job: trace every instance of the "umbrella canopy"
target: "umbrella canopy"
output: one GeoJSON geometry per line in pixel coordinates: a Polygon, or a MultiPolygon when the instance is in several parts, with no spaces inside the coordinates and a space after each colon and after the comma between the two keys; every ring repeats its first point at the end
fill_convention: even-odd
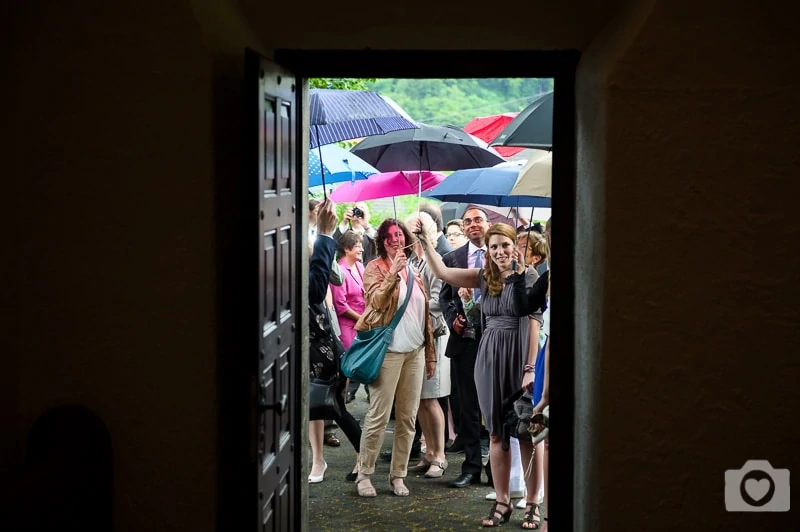
{"type": "Polygon", "coordinates": [[[477,203],[496,206],[515,207],[550,207],[550,198],[542,198],[526,196],[519,196],[509,197],[509,193],[516,183],[521,172],[520,167],[508,166],[461,170],[454,172],[427,195],[445,201],[467,203],[477,203]]]}
{"type": "Polygon", "coordinates": [[[323,185],[322,173],[323,169],[325,183],[341,182],[351,180],[362,180],[373,174],[377,174],[379,171],[354,154],[334,144],[330,144],[309,150],[309,187],[323,185]],[[320,151],[322,156],[320,160],[320,151]]]}
{"type": "Polygon", "coordinates": [[[436,186],[444,180],[446,176],[438,172],[422,171],[399,171],[374,174],[367,179],[348,184],[344,183],[328,196],[335,202],[352,202],[415,194],[419,193],[420,187],[419,179],[422,179],[421,190],[428,190],[436,186]]]}
{"type": "Polygon", "coordinates": [[[553,90],[533,102],[506,126],[494,140],[490,142],[490,146],[511,146],[529,148],[552,149],[553,109],[553,90]]]}
{"type": "MultiPolygon", "coordinates": [[[[480,139],[485,142],[490,142],[498,136],[506,126],[508,126],[519,113],[514,112],[474,118],[463,127],[464,131],[480,139]]],[[[524,150],[524,148],[510,147],[500,147],[496,149],[497,153],[503,157],[510,157],[524,150]]]]}
{"type": "Polygon", "coordinates": [[[530,209],[526,209],[527,212],[519,211],[514,207],[502,207],[473,203],[465,203],[445,202],[438,205],[446,222],[456,218],[460,219],[467,210],[473,208],[478,208],[486,212],[491,224],[500,222],[512,225],[519,226],[527,223],[530,213],[530,209]]]}
{"type": "Polygon", "coordinates": [[[309,93],[310,119],[310,148],[345,140],[383,134],[393,131],[417,128],[416,124],[401,113],[374,91],[362,90],[311,89],[309,93]]]}
{"type": "Polygon", "coordinates": [[[420,129],[412,129],[397,131],[383,135],[368,137],[350,150],[383,172],[403,170],[410,168],[424,170],[456,170],[468,168],[480,168],[503,162],[502,158],[493,151],[462,130],[451,126],[434,126],[418,123],[420,129]]]}
{"type": "Polygon", "coordinates": [[[544,198],[552,198],[552,152],[547,152],[538,158],[533,158],[520,170],[518,179],[509,193],[510,197],[521,196],[532,196],[544,198]]]}

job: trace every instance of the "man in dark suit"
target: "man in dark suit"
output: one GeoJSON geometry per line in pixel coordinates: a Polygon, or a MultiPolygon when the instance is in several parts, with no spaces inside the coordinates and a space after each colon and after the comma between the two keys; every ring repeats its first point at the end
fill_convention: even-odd
{"type": "MultiPolygon", "coordinates": [[[[450,486],[462,488],[480,482],[482,465],[480,440],[481,424],[481,416],[474,376],[474,371],[478,345],[481,337],[481,323],[467,323],[458,288],[445,283],[442,287],[439,297],[440,306],[451,331],[445,354],[451,359],[451,405],[457,437],[453,445],[454,450],[463,447],[465,455],[461,475],[452,482],[450,486]]],[[[442,262],[449,267],[474,268],[483,266],[485,247],[484,237],[490,226],[488,215],[480,209],[474,208],[466,210],[462,218],[469,243],[445,255],[442,262]]],[[[474,289],[472,294],[477,305],[481,304],[479,290],[474,289]]]]}

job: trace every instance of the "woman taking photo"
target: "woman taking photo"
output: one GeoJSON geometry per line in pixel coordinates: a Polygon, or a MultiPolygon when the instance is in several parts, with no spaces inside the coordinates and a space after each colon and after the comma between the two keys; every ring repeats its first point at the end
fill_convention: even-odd
{"type": "Polygon", "coordinates": [[[374,498],[377,494],[371,479],[389,420],[393,400],[395,404],[395,424],[389,482],[391,491],[398,496],[408,496],[409,492],[404,482],[407,472],[409,455],[415,431],[415,424],[423,380],[434,375],[436,367],[436,356],[427,297],[422,281],[408,266],[407,259],[411,252],[407,245],[412,241],[410,233],[402,222],[388,218],[379,227],[376,238],[378,257],[367,265],[364,274],[366,309],[356,324],[358,332],[390,324],[409,288],[412,294],[395,330],[377,378],[370,385],[370,405],[363,424],[360,452],[359,474],[356,480],[358,496],[374,498]],[[409,286],[410,274],[413,285],[409,286]]]}
{"type": "MultiPolygon", "coordinates": [[[[483,334],[479,345],[474,374],[480,407],[490,438],[490,459],[497,498],[487,518],[483,520],[483,527],[494,527],[508,521],[512,510],[509,490],[511,462],[510,453],[502,448],[502,427],[504,422],[503,401],[522,388],[530,391],[534,375],[525,368],[533,368],[538,348],[538,338],[531,339],[529,319],[525,310],[525,289],[533,285],[535,277],[534,269],[526,269],[519,259],[519,252],[516,246],[516,230],[508,225],[500,223],[491,226],[485,236],[487,250],[483,268],[448,268],[434,252],[431,243],[424,233],[419,234],[430,268],[445,282],[464,288],[480,289],[482,305],[483,334]]],[[[529,442],[520,441],[523,460],[531,455],[532,447],[529,442]]]]}

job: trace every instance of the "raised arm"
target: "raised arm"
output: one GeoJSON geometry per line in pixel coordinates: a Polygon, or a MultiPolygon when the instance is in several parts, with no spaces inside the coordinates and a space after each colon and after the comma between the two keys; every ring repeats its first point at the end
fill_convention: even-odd
{"type": "Polygon", "coordinates": [[[459,287],[472,288],[479,288],[479,283],[478,274],[480,270],[477,268],[455,268],[446,266],[436,251],[433,244],[429,241],[424,233],[416,234],[425,250],[425,256],[429,266],[436,276],[451,285],[459,287]]]}
{"type": "Polygon", "coordinates": [[[332,201],[327,200],[319,205],[318,220],[318,236],[314,244],[314,248],[309,269],[309,303],[316,304],[323,302],[326,297],[335,252],[337,245],[332,236],[337,219],[332,201]]]}

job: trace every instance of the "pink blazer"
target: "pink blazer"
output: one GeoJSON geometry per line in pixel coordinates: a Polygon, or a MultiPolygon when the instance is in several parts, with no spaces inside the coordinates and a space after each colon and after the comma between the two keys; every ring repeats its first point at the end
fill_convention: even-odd
{"type": "Polygon", "coordinates": [[[344,257],[338,262],[343,272],[344,281],[341,286],[331,286],[334,308],[338,317],[341,334],[341,339],[345,349],[349,348],[356,335],[354,328],[356,321],[344,315],[348,308],[359,314],[363,314],[366,304],[364,296],[363,281],[364,266],[362,262],[357,262],[355,266],[358,272],[354,274],[345,261],[344,257]]]}

